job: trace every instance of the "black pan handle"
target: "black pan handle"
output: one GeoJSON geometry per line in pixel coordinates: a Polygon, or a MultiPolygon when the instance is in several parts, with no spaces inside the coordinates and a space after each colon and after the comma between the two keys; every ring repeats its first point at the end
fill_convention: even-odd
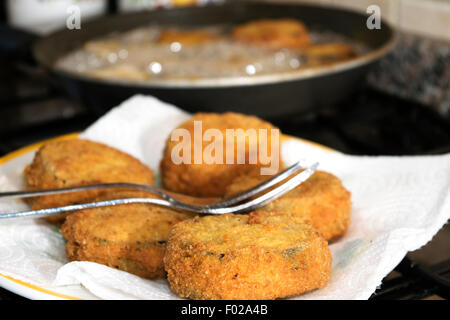
{"type": "Polygon", "coordinates": [[[38,38],[39,40],[39,35],[31,32],[16,28],[10,26],[5,24],[0,24],[0,55],[5,56],[11,56],[18,57],[29,62],[34,63],[34,59],[32,53],[32,45],[38,38]]]}

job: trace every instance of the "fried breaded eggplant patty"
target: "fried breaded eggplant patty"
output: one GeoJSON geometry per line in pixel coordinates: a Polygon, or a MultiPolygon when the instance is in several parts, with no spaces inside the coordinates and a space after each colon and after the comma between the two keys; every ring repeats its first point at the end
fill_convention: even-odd
{"type": "MultiPolygon", "coordinates": [[[[351,194],[342,184],[340,180],[335,176],[329,173],[321,171],[316,171],[309,179],[293,190],[265,206],[264,209],[274,213],[272,214],[292,213],[309,220],[312,224],[323,236],[326,240],[331,241],[336,239],[345,233],[350,223],[351,205],[351,194]]],[[[269,177],[249,173],[236,178],[227,188],[226,195],[231,196],[264,182],[269,177]]]]}
{"type": "Polygon", "coordinates": [[[193,217],[193,215],[179,212],[156,206],[141,204],[129,204],[110,207],[99,208],[80,211],[67,217],[61,229],[62,233],[67,240],[66,249],[67,258],[72,261],[88,261],[95,262],[135,274],[142,277],[149,278],[163,277],[165,275],[163,259],[170,230],[178,222],[193,217]]]}
{"type": "MultiPolygon", "coordinates": [[[[24,173],[27,190],[36,190],[71,187],[102,183],[123,182],[146,184],[151,185],[154,180],[152,170],[130,155],[100,143],[81,139],[71,139],[46,143],[36,153],[32,163],[26,167],[24,173]]],[[[88,191],[30,198],[27,200],[33,209],[40,209],[92,201],[96,199],[113,199],[118,193],[117,189],[103,189],[88,191]]],[[[59,223],[64,219],[65,215],[46,217],[48,221],[59,223]]],[[[124,195],[145,196],[143,192],[130,191],[121,193],[124,195]]]]}
{"type": "Polygon", "coordinates": [[[259,148],[267,148],[268,155],[272,156],[272,143],[274,145],[279,163],[281,163],[280,148],[280,140],[272,141],[271,136],[271,129],[275,129],[281,135],[278,129],[269,123],[256,117],[235,113],[218,114],[214,113],[198,113],[190,120],[181,125],[176,129],[186,129],[190,136],[191,163],[185,163],[175,164],[172,158],[172,154],[181,142],[177,141],[171,141],[171,137],[168,138],[160,166],[162,182],[168,190],[199,197],[219,197],[224,195],[226,187],[237,176],[249,171],[255,171],[259,173],[261,168],[271,166],[264,162],[259,154],[255,154],[249,150],[259,150],[259,148]],[[208,159],[206,151],[212,141],[208,142],[204,141],[199,148],[202,153],[202,164],[196,164],[194,150],[199,141],[194,139],[194,122],[201,123],[203,133],[210,129],[216,129],[222,136],[213,140],[217,144],[223,146],[223,151],[222,165],[215,160],[216,155],[213,151],[208,159]],[[238,164],[237,155],[240,141],[245,143],[245,155],[244,164],[238,164]],[[238,134],[238,138],[233,140],[227,138],[227,129],[242,129],[244,134],[238,134]],[[232,143],[229,148],[234,150],[233,164],[227,164],[226,151],[228,143],[232,143]],[[248,129],[254,129],[256,133],[256,140],[246,138],[245,134],[248,129]],[[267,141],[261,141],[259,129],[265,129],[267,134],[267,141]],[[255,155],[255,164],[250,163],[251,154],[255,155]]]}
{"type": "Polygon", "coordinates": [[[205,43],[213,41],[220,39],[220,36],[217,34],[201,30],[189,30],[171,29],[167,29],[162,32],[158,40],[159,43],[170,43],[177,42],[183,45],[196,45],[205,43]]]}
{"type": "Polygon", "coordinates": [[[261,19],[263,20],[252,21],[236,26],[232,31],[232,37],[236,40],[249,44],[262,46],[275,49],[281,49],[285,48],[296,49],[304,47],[310,44],[310,37],[304,24],[298,20],[292,19],[261,19]]]}
{"type": "Polygon", "coordinates": [[[330,63],[340,61],[344,61],[356,57],[357,53],[353,47],[348,44],[342,43],[327,43],[323,44],[317,44],[309,46],[302,51],[307,55],[310,63],[314,65],[318,65],[326,63],[330,63]]]}
{"type": "Polygon", "coordinates": [[[90,75],[98,78],[105,79],[114,79],[135,81],[136,80],[147,80],[150,78],[150,74],[141,70],[134,66],[129,64],[123,64],[121,65],[117,65],[109,66],[92,70],[87,73],[90,75]]]}
{"type": "Polygon", "coordinates": [[[297,216],[272,216],[264,212],[255,212],[248,215],[229,215],[198,217],[177,224],[171,231],[165,257],[165,265],[171,290],[183,298],[202,299],[272,299],[296,295],[315,289],[324,287],[328,281],[330,272],[331,258],[327,243],[312,226],[297,216]]]}

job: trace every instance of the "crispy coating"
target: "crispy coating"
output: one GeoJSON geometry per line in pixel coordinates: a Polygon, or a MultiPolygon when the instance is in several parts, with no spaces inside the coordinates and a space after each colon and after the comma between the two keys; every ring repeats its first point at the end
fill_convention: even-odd
{"type": "MultiPolygon", "coordinates": [[[[100,183],[125,182],[147,184],[151,185],[154,181],[152,170],[130,155],[100,143],[79,139],[71,139],[46,143],[37,152],[32,163],[26,167],[24,172],[27,190],[37,190],[80,186],[100,183]]],[[[90,191],[29,198],[28,203],[35,209],[47,208],[91,201],[95,199],[109,199],[118,197],[135,196],[146,196],[144,192],[128,191],[122,191],[118,193],[117,189],[105,189],[90,191]]],[[[63,221],[65,214],[46,218],[50,222],[59,223],[63,221]]]]}
{"type": "MultiPolygon", "coordinates": [[[[326,240],[332,241],[343,235],[346,231],[350,223],[351,205],[351,195],[349,191],[345,189],[340,180],[332,174],[321,171],[316,171],[308,180],[293,190],[276,200],[265,206],[264,209],[275,215],[284,214],[288,213],[297,215],[311,222],[314,227],[319,231],[326,240]]],[[[255,174],[248,174],[236,178],[227,188],[226,195],[230,196],[248,189],[261,183],[268,178],[255,174]]]]}
{"type": "Polygon", "coordinates": [[[358,55],[355,50],[352,46],[344,43],[326,43],[324,44],[318,44],[312,45],[308,47],[303,50],[312,64],[317,64],[330,63],[338,61],[344,61],[352,58],[358,55]]]}
{"type": "Polygon", "coordinates": [[[262,46],[274,49],[281,49],[285,48],[296,49],[304,47],[310,44],[310,37],[304,24],[298,20],[292,19],[264,19],[262,20],[252,21],[235,27],[232,31],[232,36],[235,40],[254,45],[262,46]]]}
{"type": "Polygon", "coordinates": [[[167,29],[162,32],[158,40],[159,43],[169,43],[178,42],[184,45],[194,45],[203,44],[209,42],[214,41],[219,39],[219,35],[214,33],[205,31],[197,30],[191,30],[189,31],[177,29],[167,29]]]}
{"type": "Polygon", "coordinates": [[[147,80],[150,78],[150,74],[146,72],[140,70],[136,67],[130,64],[123,64],[119,65],[114,65],[92,70],[87,73],[94,77],[104,79],[112,79],[129,80],[133,81],[138,80],[147,80]]]}
{"type": "Polygon", "coordinates": [[[67,258],[72,261],[88,261],[95,262],[135,274],[142,277],[149,278],[163,277],[165,275],[163,259],[167,240],[172,226],[181,221],[193,217],[193,215],[174,211],[166,208],[142,204],[130,204],[111,207],[98,208],[80,211],[67,217],[61,229],[64,236],[67,240],[66,249],[67,258]]]}
{"type": "MultiPolygon", "coordinates": [[[[280,147],[280,140],[272,141],[271,136],[271,129],[278,129],[269,123],[262,120],[256,117],[235,113],[226,113],[222,114],[210,113],[198,113],[190,120],[179,126],[178,129],[185,129],[189,132],[191,140],[191,164],[187,163],[175,164],[172,159],[172,153],[180,141],[171,141],[170,137],[168,138],[160,166],[162,182],[167,189],[173,191],[194,196],[207,197],[220,197],[224,195],[226,187],[237,176],[250,171],[256,171],[259,173],[261,168],[271,165],[263,164],[262,158],[257,154],[255,164],[250,164],[250,154],[249,150],[260,147],[264,149],[266,145],[259,138],[258,129],[266,129],[268,138],[267,141],[267,149],[271,155],[272,143],[274,150],[277,150],[279,162],[281,164],[280,147]],[[215,163],[208,164],[209,160],[204,157],[201,164],[194,164],[194,154],[195,144],[199,141],[194,139],[194,121],[201,121],[203,133],[210,129],[217,129],[222,133],[222,137],[214,141],[223,146],[223,164],[215,163]],[[246,131],[249,129],[255,129],[258,136],[256,141],[245,138],[241,134],[238,140],[245,142],[245,151],[246,151],[244,164],[237,164],[237,151],[238,143],[234,143],[234,164],[226,164],[226,148],[225,144],[230,142],[226,137],[226,129],[240,129],[246,131]]],[[[205,150],[212,142],[203,142],[202,154],[205,155],[205,150]]]]}
{"type": "Polygon", "coordinates": [[[275,299],[299,294],[325,286],[329,280],[331,257],[327,243],[311,225],[304,223],[303,219],[293,216],[271,216],[264,212],[255,212],[248,215],[231,215],[198,217],[177,224],[171,231],[165,257],[165,265],[171,289],[181,297],[196,299],[223,299],[227,300],[242,299],[275,299]]]}

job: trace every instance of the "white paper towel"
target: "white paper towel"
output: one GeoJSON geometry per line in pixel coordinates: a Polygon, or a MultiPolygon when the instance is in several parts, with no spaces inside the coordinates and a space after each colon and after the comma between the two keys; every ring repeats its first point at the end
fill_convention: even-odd
{"type": "MultiPolygon", "coordinates": [[[[299,299],[367,299],[390,271],[398,264],[408,251],[416,250],[427,243],[450,218],[450,155],[419,157],[358,157],[325,150],[292,138],[282,144],[283,159],[288,164],[300,158],[320,162],[320,169],[328,171],[338,176],[352,193],[352,222],[346,235],[337,242],[330,245],[333,261],[330,281],[327,287],[294,298],[299,299]]],[[[0,221],[0,273],[39,285],[49,286],[82,285],[98,297],[108,299],[177,299],[176,295],[170,292],[166,280],[146,280],[130,274],[91,262],[66,262],[63,238],[56,228],[40,220],[22,220],[0,221]]],[[[185,112],[151,97],[135,96],[109,112],[85,131],[81,137],[105,143],[134,155],[153,169],[157,170],[166,138],[172,129],[190,116],[185,112]]],[[[33,154],[29,152],[0,166],[0,190],[13,190],[23,187],[21,173],[25,165],[31,161],[33,154]]],[[[22,203],[8,200],[0,202],[0,212],[25,207],[22,203]]]]}

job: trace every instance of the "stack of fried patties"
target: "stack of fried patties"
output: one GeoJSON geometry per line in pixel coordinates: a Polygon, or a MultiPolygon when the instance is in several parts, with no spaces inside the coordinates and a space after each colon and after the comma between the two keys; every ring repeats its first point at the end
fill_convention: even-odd
{"type": "MultiPolygon", "coordinates": [[[[49,222],[61,225],[61,231],[67,240],[66,250],[68,259],[74,261],[93,261],[150,279],[167,276],[171,289],[181,297],[197,299],[272,299],[295,295],[325,286],[329,279],[331,260],[328,244],[345,233],[350,222],[351,201],[350,194],[342,185],[338,178],[326,172],[317,171],[312,177],[295,189],[257,211],[246,214],[228,214],[213,216],[203,216],[150,204],[130,204],[83,210],[74,213],[44,218],[49,222]]],[[[255,144],[266,147],[269,152],[280,154],[281,141],[269,133],[278,128],[256,117],[233,113],[217,114],[200,112],[174,130],[188,135],[190,143],[180,146],[181,134],[168,137],[160,167],[162,184],[166,190],[190,196],[223,199],[244,191],[270,178],[270,175],[261,175],[261,169],[269,167],[267,160],[250,153],[255,144]],[[226,158],[227,131],[231,129],[242,129],[241,133],[253,131],[267,133],[264,139],[258,134],[257,139],[236,135],[233,157],[226,158]],[[213,133],[203,141],[194,135],[200,122],[203,133],[213,133]],[[244,145],[244,157],[239,158],[239,141],[244,145]],[[184,159],[191,159],[190,163],[174,161],[174,155],[184,159]],[[199,163],[197,158],[199,149],[203,160],[199,163]],[[219,145],[223,146],[223,154],[219,154],[219,145]]],[[[71,139],[48,142],[39,149],[32,162],[25,170],[27,189],[37,190],[81,186],[101,183],[124,182],[152,185],[154,181],[153,171],[131,156],[108,146],[88,140],[71,139]]],[[[127,189],[102,189],[65,194],[36,197],[28,200],[33,209],[39,209],[95,201],[134,197],[157,197],[146,192],[127,189]]]]}

